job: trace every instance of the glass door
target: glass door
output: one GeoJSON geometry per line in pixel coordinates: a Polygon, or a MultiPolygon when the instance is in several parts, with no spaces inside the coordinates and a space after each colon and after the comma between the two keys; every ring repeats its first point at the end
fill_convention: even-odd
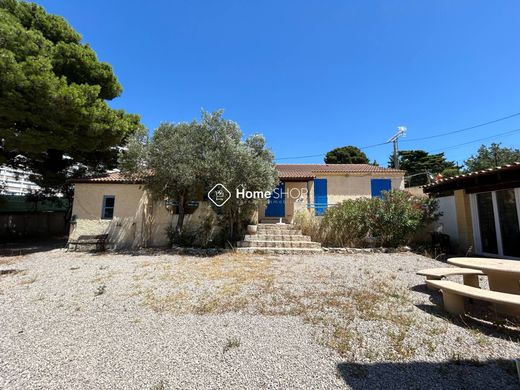
{"type": "Polygon", "coordinates": [[[512,189],[496,191],[496,199],[498,212],[499,222],[503,252],[504,256],[520,257],[520,230],[518,216],[517,203],[514,190],[512,189]]]}
{"type": "Polygon", "coordinates": [[[495,222],[495,216],[492,197],[492,192],[480,193],[476,195],[477,203],[480,236],[482,252],[493,254],[498,254],[498,246],[495,222]]]}
{"type": "Polygon", "coordinates": [[[484,254],[492,254],[509,257],[520,258],[520,189],[507,189],[490,192],[474,194],[473,202],[473,210],[475,238],[477,250],[484,254]]]}

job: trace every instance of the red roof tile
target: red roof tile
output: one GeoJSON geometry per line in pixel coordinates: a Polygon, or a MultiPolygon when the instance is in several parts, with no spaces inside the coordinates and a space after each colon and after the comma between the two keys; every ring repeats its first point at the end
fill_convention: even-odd
{"type": "Polygon", "coordinates": [[[312,178],[319,174],[328,173],[343,173],[347,174],[352,173],[396,173],[404,175],[404,171],[388,168],[384,168],[369,164],[277,164],[276,166],[281,179],[302,178],[312,178]]]}
{"type": "Polygon", "coordinates": [[[133,184],[139,184],[144,182],[143,177],[141,176],[129,177],[120,172],[112,172],[101,175],[76,179],[72,179],[71,182],[76,183],[110,183],[133,184]]]}
{"type": "Polygon", "coordinates": [[[468,178],[477,177],[498,173],[508,171],[516,171],[520,170],[520,162],[514,162],[514,163],[482,170],[458,175],[439,179],[430,184],[424,186],[425,190],[430,190],[436,187],[446,183],[461,181],[468,178]]]}
{"type": "MultiPolygon", "coordinates": [[[[396,173],[404,174],[404,171],[393,169],[380,167],[369,164],[277,164],[276,166],[280,179],[311,179],[320,174],[329,173],[368,173],[396,173]]],[[[98,176],[71,180],[71,182],[78,183],[116,183],[139,184],[144,182],[143,175],[132,177],[126,176],[120,172],[113,172],[98,176]]]]}

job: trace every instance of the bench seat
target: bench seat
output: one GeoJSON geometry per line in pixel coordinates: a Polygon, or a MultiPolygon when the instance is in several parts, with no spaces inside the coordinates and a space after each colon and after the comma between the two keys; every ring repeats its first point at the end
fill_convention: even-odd
{"type": "Polygon", "coordinates": [[[506,293],[482,289],[469,286],[450,281],[440,280],[427,280],[426,283],[430,287],[442,290],[444,306],[447,311],[453,314],[464,314],[464,297],[466,297],[485,301],[504,306],[511,310],[506,311],[516,316],[520,309],[520,295],[506,293]]]}
{"type": "MultiPolygon", "coordinates": [[[[446,276],[461,275],[463,276],[464,285],[475,287],[479,288],[478,276],[483,276],[485,275],[482,271],[474,269],[464,268],[451,267],[447,268],[437,268],[425,269],[417,271],[416,275],[426,276],[426,280],[440,280],[446,276]]],[[[429,284],[428,287],[433,288],[429,284]]]]}
{"type": "Polygon", "coordinates": [[[100,235],[82,235],[78,237],[78,238],[74,240],[70,240],[67,244],[68,249],[70,249],[71,245],[74,245],[74,250],[77,250],[78,245],[96,245],[96,249],[104,251],[105,249],[105,244],[108,238],[108,234],[102,234],[100,235]]]}

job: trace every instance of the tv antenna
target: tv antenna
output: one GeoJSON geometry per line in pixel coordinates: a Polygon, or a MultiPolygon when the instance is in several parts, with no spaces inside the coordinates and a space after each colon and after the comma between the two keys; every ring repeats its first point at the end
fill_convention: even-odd
{"type": "Polygon", "coordinates": [[[395,169],[399,169],[398,147],[398,139],[406,134],[407,128],[403,126],[399,126],[398,128],[398,132],[387,141],[387,143],[393,142],[393,164],[395,169]]]}

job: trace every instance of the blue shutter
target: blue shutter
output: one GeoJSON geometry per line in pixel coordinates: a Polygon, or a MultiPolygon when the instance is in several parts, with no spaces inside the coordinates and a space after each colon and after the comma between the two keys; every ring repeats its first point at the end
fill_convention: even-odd
{"type": "Polygon", "coordinates": [[[383,191],[390,191],[391,189],[391,179],[371,179],[371,193],[372,197],[381,197],[382,190],[383,191]]]}
{"type": "Polygon", "coordinates": [[[328,202],[327,195],[327,179],[314,179],[314,196],[315,214],[318,216],[323,215],[327,207],[328,202]]]}

